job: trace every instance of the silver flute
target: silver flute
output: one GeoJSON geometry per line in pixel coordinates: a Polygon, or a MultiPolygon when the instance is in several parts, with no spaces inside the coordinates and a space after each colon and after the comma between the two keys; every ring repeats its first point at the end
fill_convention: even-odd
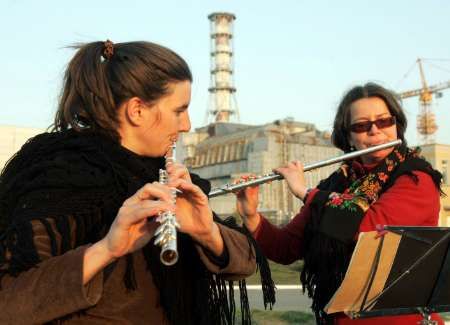
{"type": "MultiPolygon", "coordinates": [[[[156,238],[154,244],[161,247],[160,259],[163,264],[169,266],[173,265],[178,261],[177,240],[177,230],[180,226],[174,213],[170,211],[166,211],[160,213],[156,220],[160,223],[159,227],[156,230],[154,235],[156,238]]],[[[171,148],[165,156],[166,162],[175,162],[176,150],[175,142],[171,147],[171,148]]],[[[168,172],[164,169],[159,169],[159,183],[167,185],[168,183],[168,172]]],[[[171,194],[174,205],[176,201],[176,189],[171,189],[171,194]]]]}
{"type": "MultiPolygon", "coordinates": [[[[304,166],[303,170],[308,171],[326,166],[357,157],[380,150],[392,147],[401,144],[402,140],[398,139],[393,141],[361,150],[355,151],[336,157],[326,160],[317,162],[310,164],[304,166]]],[[[220,187],[211,190],[208,196],[211,198],[222,195],[237,191],[250,186],[254,186],[273,181],[283,179],[282,175],[274,173],[259,176],[254,179],[240,183],[236,184],[226,184],[220,187]]]]}

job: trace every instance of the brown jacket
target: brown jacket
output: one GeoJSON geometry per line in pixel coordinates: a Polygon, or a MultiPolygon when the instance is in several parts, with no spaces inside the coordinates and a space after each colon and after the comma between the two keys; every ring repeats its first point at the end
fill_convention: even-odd
{"type": "MultiPolygon", "coordinates": [[[[99,273],[86,285],[82,285],[82,266],[84,253],[89,245],[81,246],[62,255],[52,257],[50,253],[50,239],[41,223],[33,223],[36,247],[43,261],[35,267],[21,274],[17,278],[6,276],[1,280],[0,299],[0,324],[41,324],[84,310],[84,313],[75,315],[62,322],[66,324],[163,324],[168,323],[159,302],[159,293],[152,280],[151,272],[146,269],[146,264],[141,250],[134,253],[135,272],[138,289],[134,291],[127,290],[123,282],[126,262],[124,257],[120,258],[109,276],[104,278],[104,271],[99,273]]],[[[209,271],[220,274],[226,274],[228,279],[233,280],[241,279],[254,273],[256,267],[254,253],[249,260],[249,244],[247,238],[240,233],[219,224],[220,231],[229,254],[229,262],[226,267],[220,268],[209,259],[201,246],[196,245],[201,259],[209,271]]]]}

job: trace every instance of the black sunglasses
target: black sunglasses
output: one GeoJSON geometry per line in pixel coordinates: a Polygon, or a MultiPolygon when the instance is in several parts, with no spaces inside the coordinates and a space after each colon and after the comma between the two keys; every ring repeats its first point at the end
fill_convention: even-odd
{"type": "Polygon", "coordinates": [[[380,118],[376,120],[372,121],[368,121],[358,122],[350,125],[350,129],[352,132],[359,133],[367,132],[371,129],[373,124],[375,124],[379,130],[380,129],[390,127],[396,123],[396,121],[395,116],[390,116],[388,117],[380,118]]]}

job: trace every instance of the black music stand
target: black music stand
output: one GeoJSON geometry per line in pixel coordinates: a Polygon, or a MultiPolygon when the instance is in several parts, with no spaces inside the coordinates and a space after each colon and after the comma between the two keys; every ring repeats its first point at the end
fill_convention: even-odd
{"type": "Polygon", "coordinates": [[[364,252],[355,252],[350,265],[343,283],[347,281],[346,285],[341,286],[326,308],[333,307],[333,300],[345,300],[350,298],[349,291],[352,281],[360,284],[360,291],[353,291],[354,297],[344,305],[337,306],[330,312],[344,311],[352,318],[364,318],[382,316],[420,313],[423,317],[421,324],[436,324],[431,319],[431,313],[450,311],[450,228],[433,227],[384,226],[384,233],[371,232],[372,236],[371,251],[367,246],[359,245],[359,240],[355,251],[365,249],[368,256],[365,262],[363,258],[364,252]],[[387,242],[389,247],[384,247],[387,242]],[[393,252],[394,247],[398,250],[393,252]],[[347,289],[347,294],[343,293],[347,289]]]}

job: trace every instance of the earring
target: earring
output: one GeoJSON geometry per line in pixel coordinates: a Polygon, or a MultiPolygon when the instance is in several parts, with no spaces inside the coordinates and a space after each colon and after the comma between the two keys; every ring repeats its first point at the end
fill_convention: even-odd
{"type": "Polygon", "coordinates": [[[351,145],[350,147],[350,151],[354,151],[357,149],[355,147],[351,145]]]}

